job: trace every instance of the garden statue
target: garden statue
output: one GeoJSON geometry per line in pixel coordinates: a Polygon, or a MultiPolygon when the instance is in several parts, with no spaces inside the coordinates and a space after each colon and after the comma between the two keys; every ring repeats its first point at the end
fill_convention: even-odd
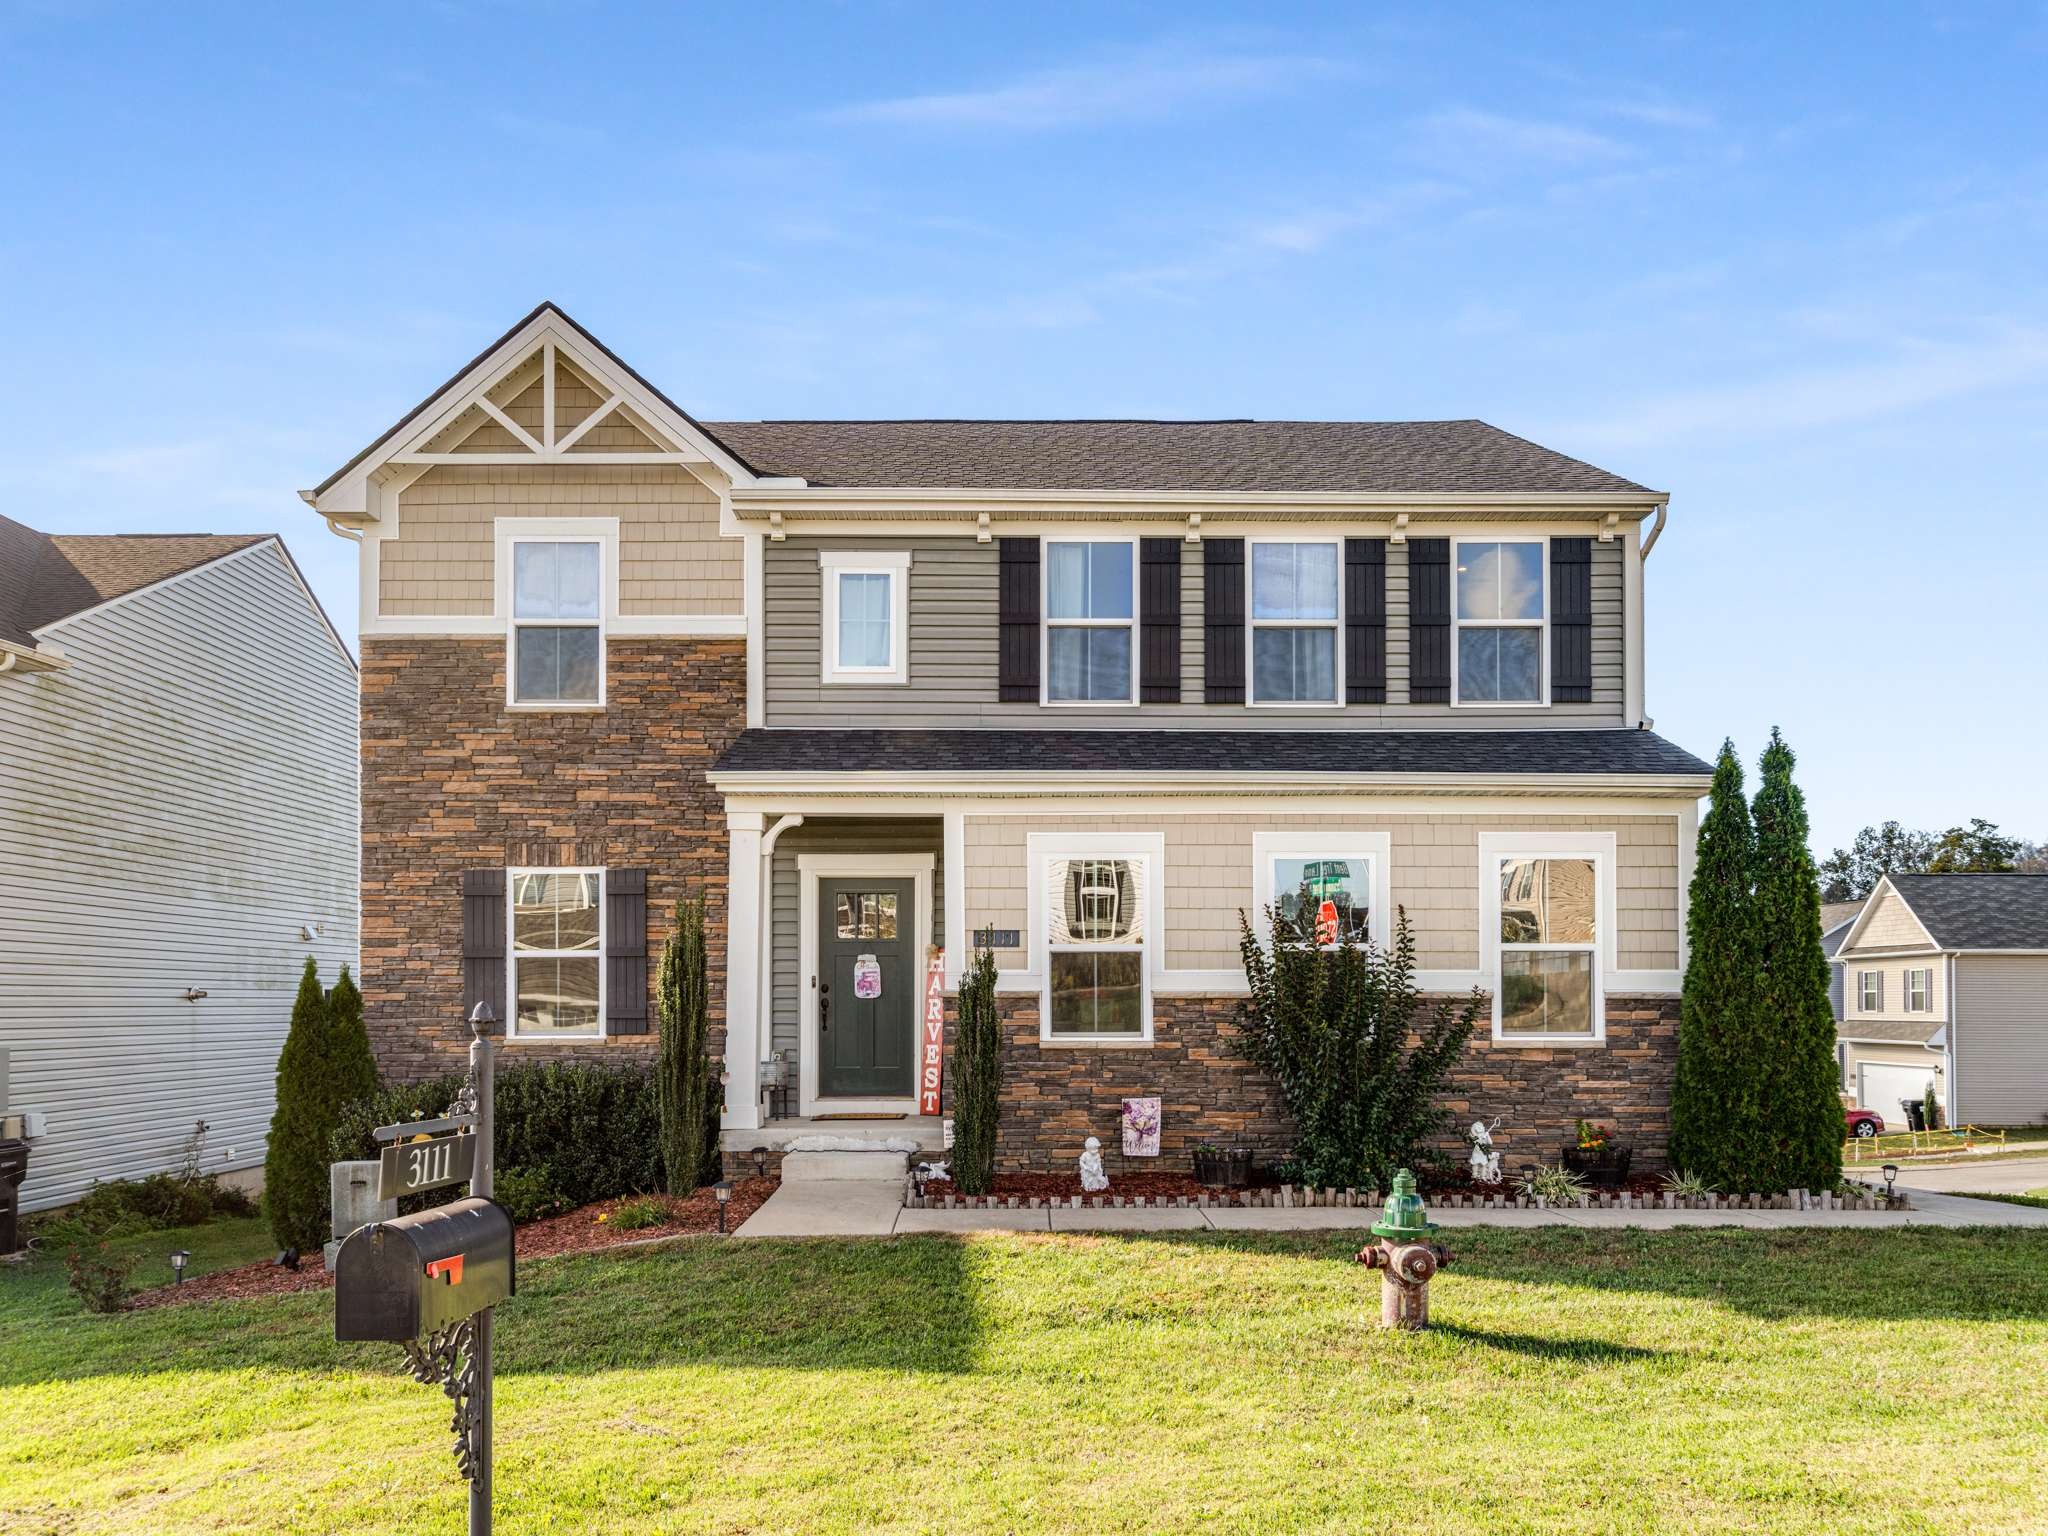
{"type": "Polygon", "coordinates": [[[1498,1118],[1490,1125],[1474,1120],[1468,1133],[1471,1149],[1469,1161],[1469,1176],[1474,1183],[1496,1185],[1502,1181],[1501,1154],[1493,1145],[1491,1133],[1500,1123],[1498,1118]]]}
{"type": "Polygon", "coordinates": [[[1101,1154],[1101,1144],[1098,1138],[1091,1136],[1084,1141],[1084,1151],[1079,1160],[1079,1175],[1083,1190],[1089,1193],[1098,1193],[1107,1189],[1109,1183],[1104,1167],[1101,1154]]]}

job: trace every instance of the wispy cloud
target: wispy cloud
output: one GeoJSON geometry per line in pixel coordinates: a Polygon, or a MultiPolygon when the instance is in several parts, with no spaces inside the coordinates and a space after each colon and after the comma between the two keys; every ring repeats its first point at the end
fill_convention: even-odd
{"type": "Polygon", "coordinates": [[[1433,113],[1417,124],[1421,147],[1430,155],[1468,169],[1476,162],[1537,162],[1557,166],[1579,166],[1616,163],[1632,158],[1638,153],[1631,145],[1607,135],[1563,121],[1508,116],[1459,106],[1433,113]]]}
{"type": "Polygon", "coordinates": [[[1326,59],[1293,53],[1169,43],[1107,55],[974,88],[885,99],[839,108],[828,115],[836,120],[911,126],[1040,131],[1090,126],[1108,122],[1164,118],[1189,108],[1271,94],[1304,81],[1339,74],[1341,67],[1326,59]]]}
{"type": "Polygon", "coordinates": [[[1596,113],[1649,127],[1693,131],[1706,131],[1716,126],[1717,120],[1713,114],[1704,110],[1663,100],[1641,98],[1598,101],[1589,104],[1589,109],[1596,113]]]}

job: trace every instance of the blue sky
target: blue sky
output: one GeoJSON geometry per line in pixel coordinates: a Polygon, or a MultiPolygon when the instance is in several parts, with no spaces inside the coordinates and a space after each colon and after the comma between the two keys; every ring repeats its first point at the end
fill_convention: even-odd
{"type": "Polygon", "coordinates": [[[0,280],[8,299],[0,510],[52,531],[282,530],[338,622],[353,633],[352,555],[296,499],[541,297],[554,299],[700,416],[1107,415],[1411,418],[1478,416],[1673,493],[1671,527],[1649,563],[1651,708],[1660,732],[1706,755],[1728,734],[1751,761],[1775,722],[1799,750],[1821,850],[1884,816],[1937,827],[1978,815],[2048,838],[2048,691],[2041,674],[2048,582],[2048,6],[1666,9],[856,5],[708,7],[481,4],[134,8],[0,3],[0,280]]]}

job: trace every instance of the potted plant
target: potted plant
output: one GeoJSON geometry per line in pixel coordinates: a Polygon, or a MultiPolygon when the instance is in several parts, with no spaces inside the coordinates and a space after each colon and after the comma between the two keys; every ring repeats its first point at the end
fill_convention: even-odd
{"type": "Polygon", "coordinates": [[[1196,1146],[1193,1153],[1195,1179],[1210,1188],[1244,1188],[1250,1184],[1252,1152],[1249,1147],[1221,1147],[1205,1142],[1196,1146]]]}
{"type": "Polygon", "coordinates": [[[1631,1150],[1616,1144],[1613,1129],[1582,1119],[1577,1122],[1577,1146],[1564,1148],[1560,1165],[1566,1170],[1587,1180],[1599,1188],[1612,1190],[1621,1188],[1627,1178],[1632,1155],[1631,1150]]]}

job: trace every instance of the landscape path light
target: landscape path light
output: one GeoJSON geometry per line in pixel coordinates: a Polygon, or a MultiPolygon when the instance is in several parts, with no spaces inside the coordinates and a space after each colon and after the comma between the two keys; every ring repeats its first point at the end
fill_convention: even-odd
{"type": "Polygon", "coordinates": [[[752,1158],[756,1176],[761,1177],[765,1176],[767,1157],[767,1148],[763,1145],[757,1145],[752,1150],[752,1158]]]}
{"type": "Polygon", "coordinates": [[[718,1212],[718,1229],[721,1234],[727,1232],[727,1207],[732,1191],[732,1186],[729,1180],[721,1178],[713,1186],[713,1192],[717,1202],[718,1212]]]}
{"type": "Polygon", "coordinates": [[[1881,1169],[1885,1182],[1885,1193],[1888,1204],[1893,1199],[1895,1182],[1899,1172],[1898,1164],[1886,1163],[1881,1169]]]}
{"type": "Polygon", "coordinates": [[[169,1261],[173,1270],[176,1284],[182,1284],[184,1272],[190,1257],[189,1251],[181,1249],[170,1252],[169,1261]]]}

